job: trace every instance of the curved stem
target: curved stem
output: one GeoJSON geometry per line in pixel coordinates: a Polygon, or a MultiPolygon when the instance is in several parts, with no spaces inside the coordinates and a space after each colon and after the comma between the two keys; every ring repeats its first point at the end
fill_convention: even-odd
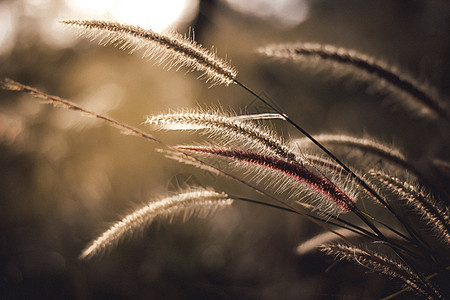
{"type": "MultiPolygon", "coordinates": [[[[407,287],[403,289],[387,296],[381,299],[382,300],[389,300],[394,298],[411,289],[408,287],[407,287]]],[[[427,280],[431,279],[439,275],[439,273],[437,272],[426,277],[427,280]]],[[[450,271],[450,266],[448,266],[444,268],[444,271],[450,271]]]]}
{"type": "Polygon", "coordinates": [[[378,193],[356,174],[332,153],[320,143],[312,136],[289,117],[282,111],[264,99],[242,83],[235,79],[235,83],[251,94],[259,100],[277,113],[289,123],[304,135],[327,155],[342,167],[357,183],[371,194],[395,216],[407,231],[411,237],[418,245],[422,249],[426,248],[427,245],[418,235],[395,211],[378,193]],[[424,243],[426,246],[423,246],[422,243],[424,243]]]}
{"type": "MultiPolygon", "coordinates": [[[[330,217],[334,218],[343,224],[339,224],[310,214],[307,214],[309,217],[318,221],[330,224],[338,227],[343,228],[358,234],[364,237],[375,241],[380,240],[378,236],[361,227],[347,221],[339,217],[333,216],[323,212],[321,212],[330,217]]],[[[289,212],[298,214],[298,212],[294,210],[288,208],[257,200],[246,198],[229,195],[234,199],[242,201],[265,206],[278,209],[289,212]]],[[[399,249],[404,251],[417,258],[421,258],[417,254],[411,251],[411,250],[391,241],[389,241],[388,243],[399,249]]],[[[382,242],[386,244],[387,242],[382,242]]]]}
{"type": "MultiPolygon", "coordinates": [[[[362,187],[371,194],[384,206],[392,213],[408,232],[419,248],[425,257],[427,253],[430,254],[430,252],[427,248],[426,242],[423,246],[424,241],[409,225],[378,193],[356,174],[332,153],[289,117],[284,112],[268,102],[258,95],[245,85],[234,78],[235,83],[248,92],[277,113],[282,117],[290,124],[304,135],[327,155],[337,163],[362,187]]],[[[408,264],[404,257],[389,241],[378,229],[373,223],[369,221],[363,213],[358,208],[354,212],[362,221],[372,229],[381,240],[389,244],[395,253],[413,270],[420,279],[424,285],[432,294],[436,294],[436,293],[427,280],[418,272],[408,264]]]]}

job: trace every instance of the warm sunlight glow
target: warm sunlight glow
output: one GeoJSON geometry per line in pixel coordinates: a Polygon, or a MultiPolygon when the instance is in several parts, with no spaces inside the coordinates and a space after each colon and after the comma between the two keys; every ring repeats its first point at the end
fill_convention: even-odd
{"type": "Polygon", "coordinates": [[[106,18],[140,26],[147,29],[151,29],[155,31],[160,31],[173,26],[179,22],[184,22],[188,21],[195,16],[198,8],[198,0],[176,0],[156,1],[150,0],[146,1],[140,0],[66,0],[71,16],[68,18],[106,18]]]}
{"type": "Polygon", "coordinates": [[[13,48],[15,40],[13,33],[14,22],[13,17],[10,11],[9,3],[2,3],[0,6],[0,28],[2,29],[0,32],[0,55],[7,53],[13,48]]]}
{"type": "Polygon", "coordinates": [[[270,21],[275,25],[286,28],[296,26],[307,19],[309,11],[309,7],[307,1],[303,0],[248,0],[244,1],[238,0],[224,0],[228,5],[239,12],[252,15],[258,18],[270,21]]]}

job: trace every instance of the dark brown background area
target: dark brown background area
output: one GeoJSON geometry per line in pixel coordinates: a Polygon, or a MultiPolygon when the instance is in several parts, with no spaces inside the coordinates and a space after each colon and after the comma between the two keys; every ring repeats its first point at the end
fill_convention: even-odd
{"type": "MultiPolygon", "coordinates": [[[[371,273],[359,266],[341,263],[328,270],[334,259],[317,253],[304,257],[295,256],[294,250],[298,243],[321,232],[321,228],[298,216],[268,208],[240,202],[205,219],[193,219],[184,223],[177,219],[171,224],[154,224],[140,236],[122,244],[105,256],[86,262],[77,259],[85,245],[121,216],[146,202],[174,192],[186,184],[211,186],[229,193],[255,196],[244,187],[168,160],[155,150],[158,146],[135,137],[121,135],[119,131],[91,118],[73,112],[38,104],[29,96],[0,90],[0,299],[375,299],[398,290],[402,284],[371,273]]],[[[310,0],[308,19],[294,28],[281,28],[269,21],[234,11],[221,1],[201,1],[201,11],[193,22],[177,29],[186,33],[189,26],[195,27],[197,40],[208,48],[214,45],[220,56],[227,55],[240,72],[238,78],[258,92],[268,95],[312,134],[341,133],[359,136],[371,136],[398,146],[426,172],[431,158],[450,159],[448,125],[440,121],[417,118],[384,93],[370,90],[370,84],[349,78],[328,75],[327,68],[316,73],[255,55],[256,47],[279,42],[318,42],[354,49],[397,65],[416,78],[433,86],[447,103],[450,95],[450,3],[444,0],[320,1],[310,0]]],[[[140,128],[146,115],[189,107],[220,107],[238,112],[256,112],[264,108],[254,103],[254,98],[236,86],[212,87],[196,79],[197,73],[168,71],[112,47],[100,47],[83,39],[70,48],[54,48],[43,42],[41,37],[33,32],[35,18],[24,15],[14,49],[7,55],[0,56],[0,74],[70,100],[140,128]]],[[[156,132],[156,136],[175,145],[201,139],[193,134],[156,132]]],[[[286,138],[301,136],[278,120],[272,123],[286,138]]]]}

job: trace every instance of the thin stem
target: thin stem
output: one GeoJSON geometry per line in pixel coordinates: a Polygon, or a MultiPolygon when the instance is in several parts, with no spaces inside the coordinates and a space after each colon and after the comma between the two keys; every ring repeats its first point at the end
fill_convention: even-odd
{"type": "MultiPolygon", "coordinates": [[[[357,183],[371,194],[391,212],[405,228],[424,254],[429,253],[428,249],[422,245],[423,240],[418,235],[393,209],[380,195],[355,173],[333,154],[307,132],[283,112],[265,100],[245,85],[234,78],[234,82],[244,89],[270,108],[276,112],[290,124],[303,134],[345,170],[357,183]]],[[[415,272],[425,286],[427,287],[435,294],[434,290],[430,285],[430,283],[423,278],[423,276],[408,264],[403,256],[378,229],[377,227],[373,225],[359,209],[354,210],[354,212],[359,218],[375,232],[380,239],[390,245],[393,250],[405,263],[409,267],[415,272]]]]}
{"type": "MultiPolygon", "coordinates": [[[[316,216],[307,214],[312,218],[322,222],[326,222],[327,223],[338,227],[347,229],[351,231],[359,234],[364,237],[373,239],[377,237],[367,230],[349,222],[339,217],[328,215],[333,218],[334,218],[340,222],[344,224],[344,225],[329,221],[325,221],[325,220],[316,216]],[[350,226],[350,227],[343,226],[345,225],[350,226]]],[[[266,206],[273,208],[279,209],[285,211],[298,214],[298,212],[288,208],[257,200],[247,198],[239,197],[234,197],[230,196],[234,199],[255,204],[266,206]]],[[[327,213],[323,213],[327,215],[327,213]]]]}
{"type": "Polygon", "coordinates": [[[397,230],[388,225],[383,222],[380,221],[373,218],[372,219],[373,221],[388,229],[402,238],[409,242],[412,242],[412,240],[408,237],[397,230]]]}
{"type": "Polygon", "coordinates": [[[420,243],[417,239],[417,235],[414,231],[393,209],[380,195],[363,180],[348,167],[332,153],[320,143],[305,130],[301,127],[283,112],[279,109],[264,99],[238,80],[234,78],[234,82],[251,94],[259,100],[277,113],[282,117],[289,123],[304,135],[344,169],[359,185],[365,189],[371,194],[391,212],[399,221],[405,228],[414,240],[420,245],[420,243]]]}
{"type": "Polygon", "coordinates": [[[328,155],[331,158],[337,163],[356,180],[356,182],[366,189],[368,191],[375,197],[384,205],[389,208],[389,204],[369,186],[357,175],[348,167],[341,161],[332,153],[320,143],[305,130],[296,123],[289,117],[283,112],[254,92],[249,88],[237,80],[235,79],[234,81],[245,90],[250,93],[263,103],[276,112],[299,131],[304,135],[312,142],[328,155]]]}
{"type": "MultiPolygon", "coordinates": [[[[333,225],[340,228],[346,229],[353,232],[358,234],[363,237],[376,241],[380,239],[378,236],[361,227],[347,221],[339,217],[333,216],[324,212],[320,212],[342,223],[343,224],[339,224],[328,220],[326,221],[323,219],[313,215],[307,214],[309,217],[314,219],[318,221],[333,225]]],[[[260,205],[266,206],[272,208],[278,209],[292,213],[298,214],[298,212],[288,208],[257,200],[246,198],[229,195],[233,199],[260,205]]],[[[421,258],[417,254],[413,252],[409,249],[398,244],[394,242],[390,241],[389,243],[398,248],[404,251],[417,258],[421,258]]],[[[394,230],[385,225],[388,228],[394,231],[394,230]]],[[[401,233],[398,233],[401,237],[401,233]]]]}
{"type": "MultiPolygon", "coordinates": [[[[380,300],[389,300],[394,298],[411,289],[408,287],[407,287],[403,289],[385,297],[380,300]]],[[[439,275],[439,273],[437,272],[426,277],[427,280],[431,279],[439,275]]],[[[448,271],[450,270],[450,266],[447,266],[444,270],[444,271],[448,271]]]]}

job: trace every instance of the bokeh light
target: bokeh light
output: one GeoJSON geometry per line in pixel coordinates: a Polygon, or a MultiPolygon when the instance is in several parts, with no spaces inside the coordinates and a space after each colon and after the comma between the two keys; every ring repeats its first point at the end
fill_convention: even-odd
{"type": "Polygon", "coordinates": [[[75,19],[83,18],[92,19],[97,18],[108,19],[135,25],[156,31],[162,31],[174,28],[181,24],[188,23],[198,14],[199,0],[146,1],[138,0],[101,0],[97,1],[83,0],[67,0],[58,2],[46,0],[20,0],[16,1],[8,1],[0,3],[0,47],[0,55],[8,55],[16,43],[23,44],[29,44],[33,39],[37,39],[40,43],[44,43],[53,48],[67,48],[73,46],[77,42],[73,35],[67,33],[58,21],[65,19],[75,19]],[[27,28],[27,39],[19,40],[18,35],[22,28],[27,28]]]}
{"type": "Polygon", "coordinates": [[[303,0],[278,0],[274,1],[268,0],[249,0],[245,1],[235,0],[225,0],[228,5],[239,12],[259,18],[278,26],[287,28],[296,26],[298,25],[307,19],[309,12],[309,6],[307,1],[303,0]]]}
{"type": "MultiPolygon", "coordinates": [[[[284,211],[237,201],[232,206],[204,219],[195,218],[183,223],[181,218],[155,224],[96,260],[81,262],[77,258],[88,242],[132,210],[189,186],[202,186],[251,199],[268,200],[250,189],[209,172],[173,161],[157,150],[161,146],[134,136],[125,135],[97,119],[72,111],[40,104],[27,94],[0,91],[0,299],[279,299],[314,299],[335,297],[356,298],[380,298],[398,290],[400,284],[350,264],[337,264],[317,251],[299,257],[294,251],[300,243],[322,232],[322,228],[304,218],[284,211]]],[[[401,110],[392,110],[391,100],[379,93],[369,94],[367,84],[351,78],[334,76],[328,67],[312,72],[300,65],[269,60],[256,54],[254,50],[271,43],[318,42],[356,50],[397,65],[434,86],[444,99],[449,99],[450,50],[450,6],[442,1],[415,1],[241,0],[0,0],[0,77],[8,77],[145,131],[171,145],[214,144],[213,140],[194,132],[154,131],[143,123],[147,115],[202,108],[247,113],[271,112],[236,85],[212,87],[184,68],[167,70],[151,61],[142,60],[142,51],[130,54],[112,46],[104,47],[78,36],[57,21],[69,18],[110,19],[158,31],[174,28],[183,35],[192,26],[199,43],[229,58],[239,71],[239,80],[286,111],[314,136],[323,133],[368,136],[402,147],[409,158],[420,163],[432,158],[449,161],[450,145],[449,135],[432,120],[418,120],[401,110]]],[[[288,140],[301,137],[299,133],[280,120],[262,121],[288,140]]],[[[338,155],[353,161],[358,158],[346,157],[344,151],[338,155]]],[[[373,163],[364,157],[363,164],[373,163]]]]}
{"type": "Polygon", "coordinates": [[[4,3],[0,3],[0,28],[3,30],[0,30],[0,55],[7,53],[11,51],[15,43],[15,39],[12,34],[14,30],[14,20],[9,8],[9,4],[6,2],[4,3]]]}
{"type": "Polygon", "coordinates": [[[178,22],[187,22],[195,16],[198,8],[198,0],[179,0],[157,1],[129,0],[101,0],[97,1],[85,0],[66,0],[71,17],[98,17],[107,18],[139,26],[156,31],[161,31],[175,25],[178,22]]]}

